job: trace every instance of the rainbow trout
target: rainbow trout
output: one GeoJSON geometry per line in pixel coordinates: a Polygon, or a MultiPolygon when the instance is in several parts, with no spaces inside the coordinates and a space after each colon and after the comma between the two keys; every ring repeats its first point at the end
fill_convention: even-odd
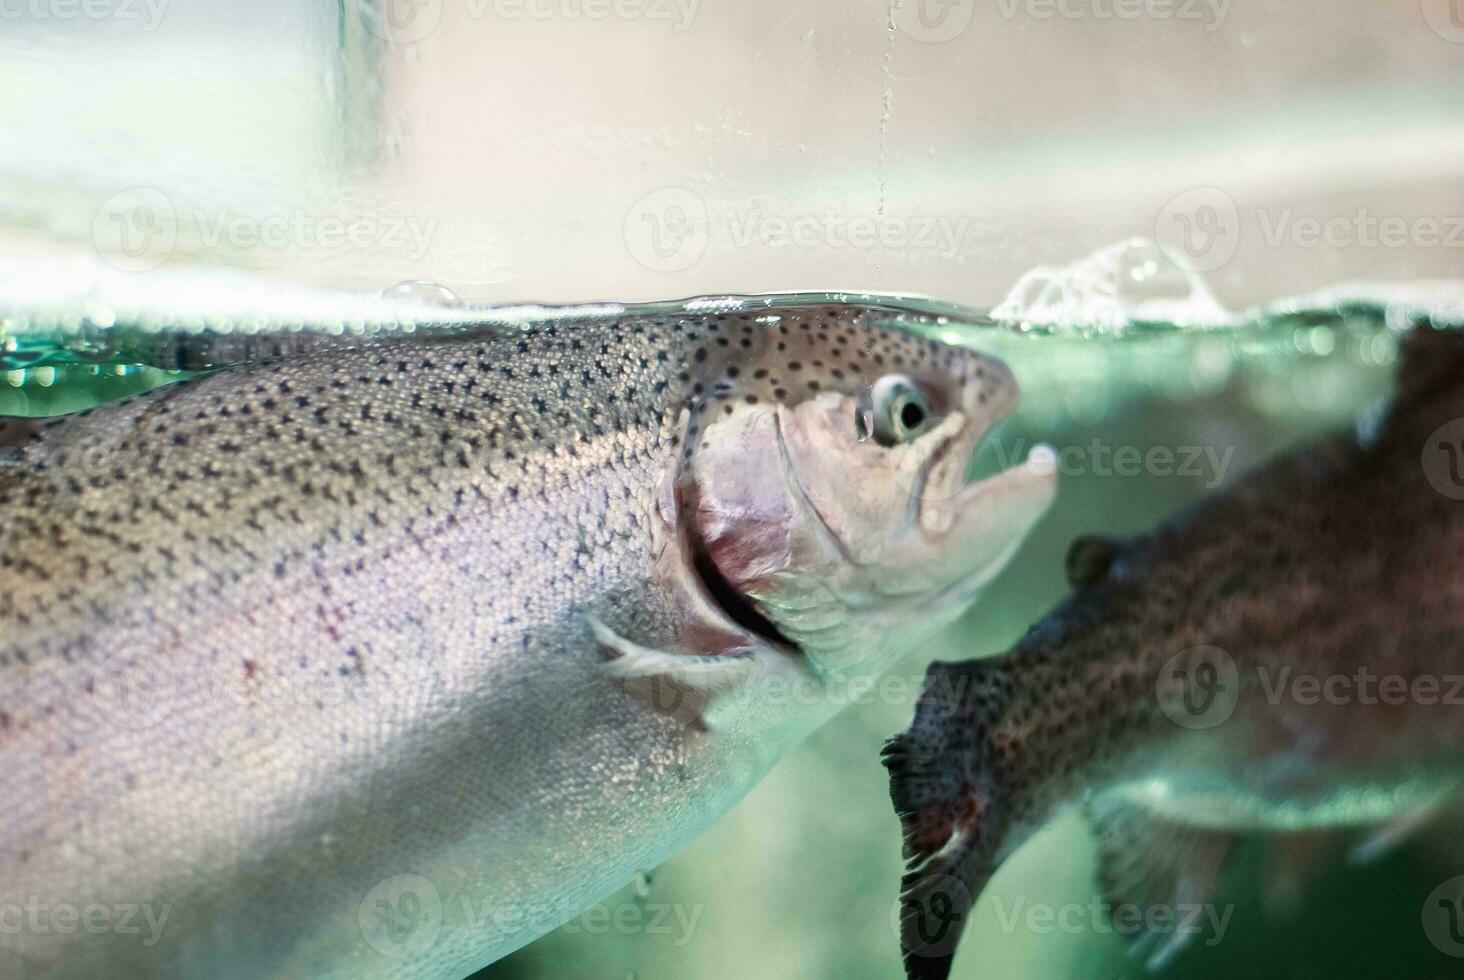
{"type": "Polygon", "coordinates": [[[0,466],[0,969],[24,976],[459,978],[525,944],[675,852],[743,797],[784,750],[833,715],[850,680],[873,676],[967,608],[1051,501],[1051,460],[1032,459],[988,480],[967,484],[967,463],[983,434],[1013,403],[1018,389],[1001,362],[898,330],[878,308],[808,306],[744,312],[561,316],[527,330],[479,329],[433,338],[396,338],[253,361],[37,427],[0,466]]]}
{"type": "Polygon", "coordinates": [[[1355,855],[1374,854],[1455,794],[1464,776],[1464,405],[1464,338],[1430,331],[1412,337],[1396,398],[1380,429],[1335,437],[1272,464],[1167,526],[1122,543],[1080,538],[1068,555],[1072,595],[1002,657],[932,665],[911,727],[887,746],[885,756],[910,862],[901,903],[902,947],[910,978],[945,978],[965,921],[996,870],[1033,832],[1066,807],[1081,806],[1099,844],[1098,881],[1116,928],[1157,968],[1193,939],[1223,930],[1211,898],[1239,833],[1368,828],[1355,855]]]}

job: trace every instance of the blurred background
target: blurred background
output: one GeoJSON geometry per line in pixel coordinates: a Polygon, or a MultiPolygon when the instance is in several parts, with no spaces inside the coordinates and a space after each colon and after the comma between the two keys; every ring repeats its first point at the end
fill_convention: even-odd
{"type": "MultiPolygon", "coordinates": [[[[211,296],[210,276],[246,273],[267,290],[321,287],[365,295],[408,279],[436,283],[472,303],[654,300],[708,293],[846,289],[917,294],[989,309],[1032,274],[1088,297],[1070,264],[1123,240],[1148,239],[1206,290],[1202,320],[1347,283],[1353,295],[1399,297],[1459,289],[1464,236],[1464,5],[1460,0],[1352,0],[1321,5],[1259,0],[862,0],[337,0],[0,0],[0,295],[67,293],[101,305],[120,291],[153,293],[165,307],[182,281],[211,296]]],[[[1227,482],[1266,456],[1347,421],[1386,397],[1392,338],[1342,321],[1217,339],[992,337],[1028,391],[1023,410],[992,441],[1008,457],[1041,439],[1063,447],[1211,447],[1217,460],[1191,473],[1064,471],[1058,504],[1029,546],[954,634],[898,669],[914,689],[927,661],[998,653],[1064,593],[1061,556],[1076,533],[1137,531],[1227,482]]],[[[909,720],[910,698],[854,707],[792,754],[744,804],[684,853],[564,928],[483,973],[490,978],[896,977],[899,971],[892,917],[900,869],[899,836],[877,750],[909,720]]],[[[1255,844],[1229,897],[1236,910],[1222,942],[1181,955],[1168,976],[1458,977],[1464,962],[1429,940],[1423,900],[1464,861],[1430,837],[1367,868],[1346,867],[1333,840],[1255,844]]],[[[1075,819],[1049,828],[1002,871],[967,938],[956,976],[1030,978],[1143,976],[1099,918],[1075,928],[1033,930],[998,911],[1093,903],[1092,845],[1075,819]]],[[[52,382],[15,370],[3,375],[19,399],[52,382]]]]}
{"type": "Polygon", "coordinates": [[[1462,213],[1464,19],[1457,0],[1353,0],[1316,7],[1273,0],[854,0],[838,4],[654,0],[160,0],[8,0],[0,10],[0,130],[6,137],[0,218],[8,235],[96,246],[129,272],[193,261],[246,266],[283,279],[371,290],[405,279],[433,279],[469,299],[498,302],[657,299],[711,292],[833,288],[925,293],[990,306],[1029,268],[1069,261],[1126,236],[1221,235],[1224,252],[1204,258],[1217,293],[1237,306],[1351,279],[1452,277],[1462,241],[1447,247],[1366,245],[1362,231],[1309,243],[1297,221],[1391,217],[1408,222],[1462,213]]]}

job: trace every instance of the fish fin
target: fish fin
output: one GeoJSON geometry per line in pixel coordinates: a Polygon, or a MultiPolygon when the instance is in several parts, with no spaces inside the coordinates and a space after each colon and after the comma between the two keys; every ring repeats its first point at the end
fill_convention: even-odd
{"type": "Polygon", "coordinates": [[[1143,958],[1149,971],[1161,970],[1197,936],[1205,919],[1203,910],[1208,908],[1235,843],[1235,833],[1193,826],[1150,814],[1138,806],[1118,798],[1102,797],[1085,803],[1085,814],[1098,841],[1098,883],[1112,912],[1129,907],[1137,908],[1143,927],[1130,935],[1131,954],[1143,958]],[[1147,925],[1160,921],[1173,927],[1157,931],[1147,925]]]}
{"type": "Polygon", "coordinates": [[[1451,803],[1458,801],[1451,793],[1430,804],[1421,806],[1376,827],[1348,851],[1348,862],[1354,865],[1366,865],[1384,857],[1403,845],[1421,829],[1432,822],[1451,803]]]}
{"type": "Polygon", "coordinates": [[[586,618],[601,649],[611,655],[602,666],[608,674],[623,681],[660,713],[676,716],[685,722],[712,729],[716,721],[714,709],[718,701],[744,688],[756,672],[756,663],[752,655],[728,654],[713,656],[692,656],[665,652],[640,645],[619,635],[596,616],[587,614],[586,618]]]}
{"type": "Polygon", "coordinates": [[[911,728],[885,745],[882,759],[890,774],[892,800],[902,823],[907,870],[903,878],[900,907],[900,937],[905,970],[909,980],[944,980],[949,975],[958,943],[973,906],[1008,850],[1009,813],[1005,793],[995,776],[994,747],[988,738],[972,742],[966,735],[974,729],[989,732],[996,713],[995,700],[1005,688],[999,661],[981,660],[957,664],[935,663],[929,667],[911,728]]]}
{"type": "Polygon", "coordinates": [[[1308,885],[1337,862],[1339,849],[1338,841],[1346,831],[1336,828],[1267,834],[1265,838],[1266,850],[1259,881],[1262,907],[1269,917],[1278,918],[1296,914],[1304,899],[1308,885]]]}

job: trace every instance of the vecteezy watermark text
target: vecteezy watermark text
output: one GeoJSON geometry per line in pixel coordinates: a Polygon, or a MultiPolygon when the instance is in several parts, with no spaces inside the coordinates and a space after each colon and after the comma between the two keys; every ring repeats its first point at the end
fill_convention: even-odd
{"type": "Polygon", "coordinates": [[[93,218],[93,240],[99,254],[112,266],[127,272],[144,272],[158,267],[172,256],[182,241],[203,250],[235,252],[269,250],[299,252],[320,250],[366,252],[399,251],[415,262],[425,258],[437,230],[437,217],[391,212],[371,212],[341,215],[294,208],[273,212],[246,212],[227,209],[179,208],[168,195],[154,187],[131,187],[111,196],[98,209],[93,218]]]}
{"type": "Polygon", "coordinates": [[[1268,705],[1395,707],[1410,705],[1422,707],[1464,707],[1464,674],[1375,670],[1366,664],[1347,671],[1318,672],[1299,670],[1278,656],[1242,669],[1227,651],[1217,646],[1197,646],[1184,649],[1165,662],[1156,679],[1156,694],[1165,713],[1178,724],[1191,729],[1211,728],[1225,722],[1234,712],[1243,695],[1253,696],[1258,692],[1268,705]]]}
{"type": "Polygon", "coordinates": [[[351,0],[361,21],[379,39],[391,44],[414,44],[432,35],[442,23],[445,6],[452,4],[457,15],[476,22],[492,17],[507,22],[585,21],[590,22],[616,21],[666,24],[677,33],[691,27],[701,0],[351,0]]]}
{"type": "Polygon", "coordinates": [[[1375,249],[1432,248],[1464,248],[1464,215],[1429,215],[1407,218],[1396,215],[1377,215],[1365,207],[1346,214],[1322,215],[1299,214],[1292,208],[1276,210],[1262,209],[1256,212],[1267,247],[1276,248],[1289,244],[1302,248],[1346,248],[1355,247],[1375,249]]]}
{"type": "Polygon", "coordinates": [[[1258,679],[1267,702],[1274,705],[1287,701],[1304,706],[1323,704],[1333,705],[1394,706],[1413,704],[1424,706],[1464,706],[1464,674],[1421,674],[1377,673],[1364,665],[1349,673],[1342,672],[1322,674],[1294,670],[1289,664],[1276,669],[1261,665],[1257,670],[1258,679]]]}
{"type": "Polygon", "coordinates": [[[1005,934],[1014,934],[1020,929],[1036,935],[1117,934],[1132,938],[1141,934],[1160,936],[1204,937],[1204,945],[1212,947],[1222,942],[1235,908],[1234,904],[1221,906],[1204,903],[1157,903],[1143,906],[1133,903],[1115,903],[1097,896],[1086,903],[1066,903],[1059,905],[1027,901],[1024,895],[1009,901],[997,893],[992,899],[999,927],[1005,934]]]}
{"type": "Polygon", "coordinates": [[[1228,15],[1232,0],[995,0],[1003,19],[1023,17],[1041,21],[1057,19],[1067,20],[1126,21],[1150,20],[1167,21],[1203,21],[1206,30],[1213,32],[1222,27],[1228,15]]]}
{"type": "Polygon", "coordinates": [[[0,0],[0,21],[27,21],[36,22],[84,20],[99,21],[137,22],[144,33],[154,31],[160,24],[171,0],[0,0]]]}
{"type": "Polygon", "coordinates": [[[614,903],[598,902],[570,916],[573,910],[551,903],[503,903],[490,896],[477,899],[467,891],[445,897],[431,880],[418,874],[403,874],[378,882],[366,895],[358,907],[358,923],[369,945],[384,955],[395,958],[420,955],[433,945],[450,915],[473,934],[536,935],[556,926],[565,932],[596,936],[610,934],[663,937],[679,948],[691,941],[705,910],[705,905],[629,900],[614,903]]]}
{"type": "Polygon", "coordinates": [[[1334,213],[1311,213],[1292,208],[1242,209],[1231,194],[1219,187],[1198,187],[1173,196],[1164,206],[1155,220],[1155,239],[1177,264],[1197,272],[1211,272],[1224,266],[1234,257],[1245,240],[1270,249],[1320,249],[1415,250],[1464,249],[1464,214],[1382,214],[1365,207],[1334,213]]]}
{"type": "Polygon", "coordinates": [[[0,902],[0,934],[70,935],[80,933],[95,935],[109,934],[138,936],[142,946],[152,947],[159,941],[172,909],[171,904],[126,903],[77,905],[64,902],[48,902],[32,894],[23,902],[0,902]]]}
{"type": "MultiPolygon", "coordinates": [[[[1051,453],[1038,457],[1039,465],[1052,466],[1061,476],[1133,477],[1144,476],[1204,479],[1205,489],[1213,489],[1223,484],[1236,447],[1196,446],[1113,446],[1098,438],[1085,445],[1050,447],[1051,453]]],[[[993,449],[1001,469],[1007,469],[1028,456],[1028,447],[1024,440],[1018,439],[1008,444],[996,439],[993,449]]]]}
{"type": "Polygon", "coordinates": [[[711,245],[741,249],[756,247],[775,249],[841,249],[903,251],[929,251],[946,260],[958,255],[973,225],[969,217],[926,214],[882,214],[847,212],[830,209],[813,212],[787,213],[752,204],[737,207],[724,202],[708,202],[687,188],[663,188],[640,197],[627,212],[623,228],[627,249],[635,260],[652,271],[675,272],[692,267],[711,245]]]}
{"type": "Polygon", "coordinates": [[[300,209],[273,215],[235,214],[225,210],[209,212],[197,208],[192,216],[204,248],[246,250],[251,249],[400,250],[413,260],[419,260],[426,255],[438,222],[435,217],[423,219],[415,215],[360,215],[349,217],[316,214],[300,209]]]}

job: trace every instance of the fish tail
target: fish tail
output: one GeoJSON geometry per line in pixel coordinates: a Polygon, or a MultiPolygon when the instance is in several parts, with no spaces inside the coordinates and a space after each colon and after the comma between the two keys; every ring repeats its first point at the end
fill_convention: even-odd
{"type": "Polygon", "coordinates": [[[943,980],[949,973],[957,944],[974,904],[995,870],[1012,819],[999,748],[993,735],[997,721],[1013,690],[1002,658],[954,664],[938,663],[930,665],[910,729],[886,743],[882,757],[890,775],[892,800],[902,823],[907,870],[903,879],[900,911],[902,952],[907,976],[913,980],[943,980]]]}

